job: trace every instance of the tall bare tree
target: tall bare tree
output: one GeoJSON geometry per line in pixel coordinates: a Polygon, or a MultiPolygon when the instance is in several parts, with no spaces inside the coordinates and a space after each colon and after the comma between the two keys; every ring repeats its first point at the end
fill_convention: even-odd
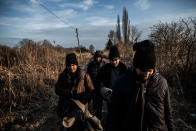
{"type": "Polygon", "coordinates": [[[128,20],[128,33],[127,31],[128,35],[127,33],[128,41],[129,43],[130,41],[130,31],[131,33],[130,29],[131,31],[130,20],[128,20]]]}
{"type": "Polygon", "coordinates": [[[118,14],[117,18],[117,22],[116,31],[116,37],[119,43],[122,41],[121,35],[120,24],[120,18],[118,14]]]}
{"type": "Polygon", "coordinates": [[[125,7],[123,10],[122,26],[123,31],[124,43],[128,43],[129,41],[128,37],[129,39],[128,34],[128,13],[126,9],[125,7]]]}

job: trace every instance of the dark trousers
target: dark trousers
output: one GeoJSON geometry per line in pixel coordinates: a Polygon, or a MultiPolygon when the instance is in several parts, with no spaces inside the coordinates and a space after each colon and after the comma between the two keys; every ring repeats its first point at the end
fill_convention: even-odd
{"type": "Polygon", "coordinates": [[[101,120],[102,118],[102,113],[103,99],[100,95],[95,95],[93,98],[93,110],[95,113],[93,114],[95,114],[97,118],[101,120]]]}

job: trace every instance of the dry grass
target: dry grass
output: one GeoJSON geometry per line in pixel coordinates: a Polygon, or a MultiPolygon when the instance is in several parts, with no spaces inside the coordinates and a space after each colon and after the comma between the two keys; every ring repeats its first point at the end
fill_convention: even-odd
{"type": "MultiPolygon", "coordinates": [[[[6,129],[16,126],[17,129],[22,129],[15,125],[19,125],[27,128],[31,127],[31,129],[40,126],[40,123],[44,124],[43,120],[40,122],[28,123],[35,118],[31,115],[36,115],[41,117],[40,111],[44,113],[43,109],[55,112],[55,106],[57,102],[58,98],[54,92],[54,86],[58,77],[59,73],[62,72],[65,67],[65,57],[67,53],[74,52],[79,56],[75,50],[76,49],[65,49],[61,47],[55,47],[50,44],[41,44],[30,41],[24,44],[23,44],[21,48],[12,48],[4,46],[0,46],[0,128],[4,127],[6,129]],[[36,111],[39,111],[39,113],[35,114],[36,111]],[[47,109],[51,107],[53,109],[47,109]]],[[[84,63],[83,61],[91,57],[89,53],[82,53],[82,58],[78,63],[84,63]]]]}
{"type": "MultiPolygon", "coordinates": [[[[66,54],[72,52],[76,53],[80,64],[84,70],[92,55],[87,52],[83,52],[81,56],[77,53],[75,49],[65,49],[59,46],[55,47],[52,45],[47,43],[43,44],[36,43],[29,41],[20,48],[11,48],[4,46],[0,46],[0,128],[6,130],[10,129],[19,130],[57,130],[58,124],[57,122],[58,120],[56,113],[56,107],[58,99],[54,92],[54,85],[57,79],[60,72],[62,72],[65,67],[65,58],[66,54]]],[[[173,110],[175,123],[179,130],[195,130],[192,128],[196,128],[195,122],[196,118],[190,115],[196,114],[195,110],[196,106],[193,104],[195,100],[189,100],[195,97],[194,93],[196,91],[192,89],[188,92],[185,92],[178,74],[179,70],[172,65],[163,66],[159,64],[161,73],[167,78],[171,90],[172,104],[175,109],[173,110]],[[187,93],[188,93],[189,98],[187,98],[187,93]]],[[[132,60],[133,54],[131,45],[118,45],[121,55],[121,60],[128,66],[132,65],[132,60]]],[[[193,79],[196,73],[192,72],[193,73],[189,75],[192,86],[196,85],[193,79]]],[[[104,51],[104,55],[107,56],[109,51],[104,51]]]]}

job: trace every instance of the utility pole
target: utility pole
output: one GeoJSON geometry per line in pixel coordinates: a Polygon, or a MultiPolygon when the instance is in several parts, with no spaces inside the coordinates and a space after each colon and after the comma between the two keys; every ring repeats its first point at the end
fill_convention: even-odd
{"type": "Polygon", "coordinates": [[[80,54],[80,59],[81,57],[81,52],[79,39],[78,34],[78,29],[76,27],[76,31],[75,29],[76,33],[76,35],[78,43],[78,47],[80,54]]]}

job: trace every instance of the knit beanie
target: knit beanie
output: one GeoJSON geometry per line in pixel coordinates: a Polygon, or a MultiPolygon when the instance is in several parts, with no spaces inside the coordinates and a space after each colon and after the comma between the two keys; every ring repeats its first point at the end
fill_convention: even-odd
{"type": "Polygon", "coordinates": [[[117,47],[116,46],[112,46],[110,49],[109,55],[109,59],[112,60],[117,57],[121,58],[120,57],[120,55],[117,47]]]}
{"type": "Polygon", "coordinates": [[[67,55],[66,58],[66,66],[70,66],[71,64],[78,65],[78,62],[75,54],[73,53],[71,53],[67,55]]]}
{"type": "Polygon", "coordinates": [[[101,51],[97,50],[99,51],[96,51],[94,55],[94,59],[98,58],[96,57],[101,57],[102,58],[103,57],[101,53],[101,51]]]}
{"type": "Polygon", "coordinates": [[[156,62],[156,58],[154,48],[154,44],[149,40],[144,40],[144,41],[137,43],[136,42],[133,46],[133,50],[136,51],[133,59],[133,66],[137,67],[135,68],[146,69],[154,69],[155,67],[156,62]]]}

